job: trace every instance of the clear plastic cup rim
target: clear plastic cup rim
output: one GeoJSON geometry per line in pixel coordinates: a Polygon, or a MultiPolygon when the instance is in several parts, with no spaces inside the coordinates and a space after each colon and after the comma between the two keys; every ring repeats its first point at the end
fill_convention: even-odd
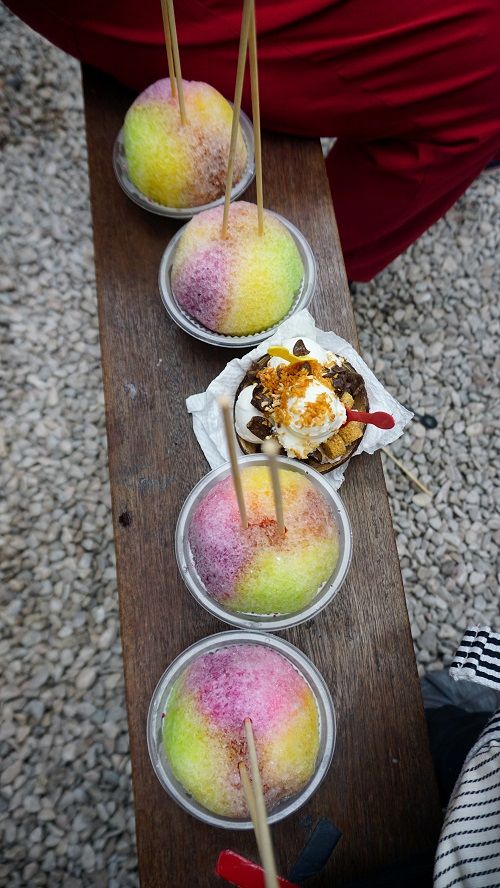
{"type": "Polygon", "coordinates": [[[196,818],[210,825],[227,829],[246,830],[252,829],[252,820],[226,817],[212,813],[191,797],[173,775],[163,749],[162,734],[162,717],[175,681],[191,662],[201,655],[234,644],[258,644],[270,647],[287,658],[307,682],[314,695],[318,712],[320,743],[315,773],[301,792],[281,802],[268,816],[269,823],[273,824],[293,814],[308,801],[317,790],[327,774],[334,752],[336,737],[336,716],[330,692],[324,678],[316,667],[298,648],[280,638],[265,633],[232,630],[206,637],[187,648],[171,663],[158,682],[150,703],[147,720],[147,740],[150,759],[157,778],[167,792],[183,809],[196,818]]]}
{"type": "MultiPolygon", "coordinates": [[[[169,207],[153,201],[144,194],[129,179],[123,139],[123,128],[121,128],[115,140],[113,151],[113,167],[117,180],[125,194],[136,204],[142,208],[154,214],[179,220],[189,219],[200,212],[213,208],[224,203],[224,195],[209,203],[193,207],[183,208],[169,207]]],[[[240,124],[242,135],[247,151],[247,162],[241,178],[238,182],[233,185],[231,192],[231,201],[238,199],[249,186],[255,177],[255,166],[253,132],[252,122],[244,112],[240,110],[240,124]]]]}
{"type": "MultiPolygon", "coordinates": [[[[200,605],[221,621],[238,628],[271,631],[282,631],[305,622],[315,617],[333,600],[346,578],[352,559],[352,530],[346,509],[339,495],[322,475],[312,468],[288,457],[280,456],[278,460],[280,466],[307,476],[325,498],[332,514],[339,536],[339,556],[333,574],[320,589],[310,604],[296,613],[271,615],[247,614],[229,610],[207,593],[204,585],[196,570],[188,540],[188,530],[194,511],[202,497],[218,482],[229,475],[231,471],[228,463],[213,470],[202,478],[193,489],[182,506],[177,523],[175,537],[175,551],[179,571],[189,591],[200,605]]],[[[239,461],[241,467],[267,464],[267,457],[262,453],[242,457],[239,461]]]]}
{"type": "Polygon", "coordinates": [[[300,254],[304,270],[304,274],[300,288],[289,311],[277,323],[262,331],[243,336],[233,336],[211,331],[180,307],[173,293],[171,282],[171,271],[178,242],[184,231],[184,225],[171,239],[162,257],[159,272],[159,290],[164,307],[172,319],[180,328],[193,337],[208,344],[229,348],[242,349],[252,347],[270,337],[286,319],[301,310],[307,308],[313,297],[316,288],[317,272],[316,260],[310,245],[302,233],[289,221],[278,213],[265,209],[284,225],[292,237],[300,254]]]}

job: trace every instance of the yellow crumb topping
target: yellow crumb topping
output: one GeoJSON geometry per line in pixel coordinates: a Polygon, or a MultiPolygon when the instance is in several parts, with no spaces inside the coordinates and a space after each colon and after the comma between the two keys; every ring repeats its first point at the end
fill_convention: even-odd
{"type": "MultiPolygon", "coordinates": [[[[297,362],[281,365],[275,368],[267,366],[257,373],[257,379],[273,399],[273,414],[276,424],[286,426],[290,424],[292,418],[288,409],[289,401],[296,398],[303,398],[311,381],[315,380],[328,388],[332,390],[331,381],[324,375],[324,366],[316,360],[311,359],[306,362],[297,362]]],[[[322,393],[313,403],[307,403],[304,409],[302,417],[302,427],[320,425],[333,418],[332,409],[326,393],[322,393]]]]}
{"type": "Polygon", "coordinates": [[[301,428],[306,427],[306,428],[323,425],[325,421],[332,420],[334,415],[326,393],[320,395],[312,402],[307,402],[304,407],[300,421],[296,419],[296,425],[301,428]]]}

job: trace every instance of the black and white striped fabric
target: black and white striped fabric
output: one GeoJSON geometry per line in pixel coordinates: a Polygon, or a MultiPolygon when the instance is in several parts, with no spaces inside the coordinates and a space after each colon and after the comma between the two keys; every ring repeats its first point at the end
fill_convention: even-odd
{"type": "MultiPolygon", "coordinates": [[[[449,803],[436,854],[434,872],[434,888],[500,888],[500,710],[496,711],[467,757],[449,803]]],[[[454,678],[478,682],[500,690],[500,636],[487,627],[474,627],[466,631],[450,671],[454,678]]]]}
{"type": "Polygon", "coordinates": [[[450,668],[450,675],[457,680],[464,679],[482,684],[500,690],[500,635],[492,631],[488,626],[476,626],[467,629],[450,668]]]}

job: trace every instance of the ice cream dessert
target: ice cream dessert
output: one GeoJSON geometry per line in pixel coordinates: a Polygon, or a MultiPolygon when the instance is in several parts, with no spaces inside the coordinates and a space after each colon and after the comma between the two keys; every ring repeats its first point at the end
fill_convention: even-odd
{"type": "Polygon", "coordinates": [[[287,658],[264,645],[243,643],[224,647],[200,656],[186,668],[175,683],[167,701],[162,725],[164,752],[175,777],[192,797],[211,812],[228,817],[247,818],[248,814],[238,768],[240,761],[248,765],[244,725],[245,718],[251,718],[267,810],[271,811],[279,802],[301,791],[314,774],[319,748],[320,725],[317,705],[312,689],[287,658]]]}
{"type": "Polygon", "coordinates": [[[303,281],[304,269],[298,249],[291,235],[281,221],[268,211],[264,211],[264,230],[262,236],[258,234],[256,205],[239,201],[230,205],[227,237],[221,237],[223,206],[199,213],[186,225],[175,252],[171,276],[172,292],[179,306],[210,330],[227,335],[246,335],[263,331],[281,320],[290,310],[303,281]]]}
{"type": "Polygon", "coordinates": [[[241,473],[249,527],[242,528],[231,476],[218,481],[198,503],[189,525],[188,540],[196,570],[208,594],[229,611],[250,614],[292,614],[308,606],[333,574],[339,557],[339,536],[334,518],[322,493],[305,474],[289,469],[279,469],[279,476],[283,501],[285,533],[278,528],[269,469],[265,466],[246,466],[241,473]]]}
{"type": "Polygon", "coordinates": [[[247,453],[258,451],[263,440],[274,436],[288,456],[303,460],[323,472],[328,471],[348,459],[360,442],[365,427],[361,422],[347,422],[346,408],[367,411],[368,401],[363,379],[343,357],[327,351],[311,339],[293,338],[268,349],[268,353],[252,365],[238,389],[235,404],[235,428],[242,449],[247,453]]]}
{"type": "MultiPolygon", "coordinates": [[[[154,83],[138,96],[125,116],[123,136],[128,175],[134,186],[151,200],[168,207],[184,208],[201,206],[222,196],[224,191],[233,112],[231,106],[217,90],[203,82],[183,81],[187,123],[182,125],[177,98],[171,96],[170,79],[163,79],[154,83]]],[[[234,184],[241,179],[247,162],[247,153],[243,137],[239,131],[233,179],[234,184]]]]}

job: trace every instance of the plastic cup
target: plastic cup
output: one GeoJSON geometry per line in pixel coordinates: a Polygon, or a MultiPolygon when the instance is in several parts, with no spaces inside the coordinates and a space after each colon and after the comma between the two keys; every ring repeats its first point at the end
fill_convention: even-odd
{"type": "Polygon", "coordinates": [[[253,347],[273,334],[285,319],[305,308],[310,304],[316,288],[317,270],[315,256],[309,243],[300,231],[284,217],[268,209],[289,231],[298,249],[304,268],[304,275],[301,286],[288,313],[274,325],[262,331],[244,336],[232,336],[211,331],[180,307],[173,293],[171,283],[171,271],[178,242],[183,233],[184,227],[179,230],[170,241],[162,257],[159,272],[159,286],[161,298],[165,308],[169,315],[180,328],[195,338],[206,343],[229,348],[242,349],[253,347]]]}
{"type": "MultiPolygon", "coordinates": [[[[240,628],[274,631],[280,631],[314,618],[330,603],[342,585],[350,565],[352,553],[352,533],[347,512],[338,494],[324,477],[313,469],[287,457],[278,457],[279,466],[306,475],[325,498],[336,525],[339,538],[339,557],[332,575],[319,590],[312,601],[304,608],[293,613],[262,615],[229,610],[207,593],[206,588],[196,569],[188,539],[188,531],[192,517],[200,501],[216,483],[230,475],[230,465],[226,464],[212,471],[201,479],[191,492],[182,507],[177,523],[175,539],[176,558],[181,575],[190,592],[205,609],[224,622],[240,628]]],[[[267,465],[267,458],[261,453],[240,458],[239,464],[244,472],[245,467],[267,465]]]]}
{"type": "MultiPolygon", "coordinates": [[[[181,220],[188,219],[201,212],[215,207],[224,203],[224,195],[209,203],[193,207],[185,208],[168,207],[152,200],[136,188],[129,178],[123,139],[123,129],[121,129],[116,138],[113,151],[113,166],[116,177],[125,194],[135,203],[144,209],[157,215],[181,220]]],[[[231,192],[231,201],[237,200],[249,186],[255,177],[255,167],[253,133],[252,123],[245,113],[240,111],[240,124],[242,135],[247,151],[247,163],[240,180],[233,185],[231,192]]]]}
{"type": "Polygon", "coordinates": [[[187,666],[201,655],[235,644],[252,644],[269,646],[288,659],[309,685],[315,697],[318,711],[320,742],[315,773],[301,792],[283,801],[270,812],[268,819],[270,824],[277,822],[294,813],[307,802],[323,781],[332,760],[336,736],[336,724],[334,707],[329,690],[323,678],[315,666],[299,649],[279,638],[261,632],[228,631],[207,637],[191,646],[176,658],[162,676],[153,694],[149,708],[147,724],[147,738],[149,754],[154,771],[162,786],[183,809],[208,825],[231,829],[247,830],[252,828],[252,820],[226,817],[212,813],[196,801],[175,778],[165,754],[162,739],[162,715],[165,711],[174,683],[187,666]]]}

